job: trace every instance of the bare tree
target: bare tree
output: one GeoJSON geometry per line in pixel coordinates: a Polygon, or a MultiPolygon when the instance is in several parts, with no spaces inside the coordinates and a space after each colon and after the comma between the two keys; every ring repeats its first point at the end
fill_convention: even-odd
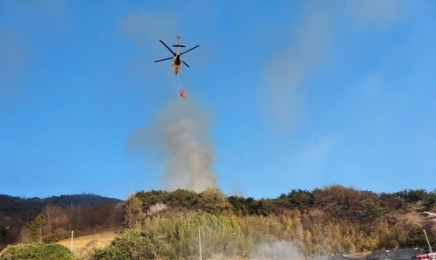
{"type": "Polygon", "coordinates": [[[140,229],[142,225],[142,222],[146,216],[142,209],[142,202],[139,198],[134,195],[131,195],[127,200],[125,205],[126,209],[125,218],[126,224],[129,228],[133,228],[140,229]]]}

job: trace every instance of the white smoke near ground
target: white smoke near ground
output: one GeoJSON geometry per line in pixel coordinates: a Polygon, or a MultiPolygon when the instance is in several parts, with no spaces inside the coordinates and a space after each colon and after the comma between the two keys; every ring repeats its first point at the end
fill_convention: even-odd
{"type": "Polygon", "coordinates": [[[423,213],[427,214],[427,220],[431,225],[431,229],[432,231],[436,231],[436,213],[432,212],[427,212],[427,211],[423,213]]]}
{"type": "Polygon", "coordinates": [[[160,212],[168,208],[165,204],[161,203],[157,203],[157,204],[152,205],[147,212],[148,215],[152,215],[156,213],[160,212]]]}
{"type": "Polygon", "coordinates": [[[178,189],[183,189],[201,192],[209,188],[217,188],[217,175],[213,169],[215,160],[215,149],[214,145],[210,139],[210,126],[204,108],[198,103],[191,98],[171,101],[167,104],[163,110],[158,113],[157,122],[139,131],[131,138],[131,148],[145,150],[152,153],[160,150],[166,161],[165,170],[163,174],[164,186],[163,188],[170,191],[178,189]]]}
{"type": "Polygon", "coordinates": [[[250,254],[250,258],[255,259],[295,259],[300,258],[300,254],[299,250],[292,242],[288,241],[280,241],[274,242],[270,241],[272,242],[267,242],[262,244],[258,247],[250,254]]]}
{"type": "Polygon", "coordinates": [[[317,3],[306,4],[303,10],[293,33],[293,40],[288,48],[279,52],[266,66],[263,73],[263,82],[260,87],[260,104],[263,111],[267,111],[272,115],[275,122],[282,130],[289,130],[296,117],[296,111],[299,107],[297,93],[298,88],[311,71],[314,69],[329,46],[333,31],[331,6],[317,3]]]}

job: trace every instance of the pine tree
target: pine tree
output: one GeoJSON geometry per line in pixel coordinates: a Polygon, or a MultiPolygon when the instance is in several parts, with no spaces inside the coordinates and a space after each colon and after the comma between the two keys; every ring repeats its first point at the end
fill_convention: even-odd
{"type": "Polygon", "coordinates": [[[42,231],[43,225],[45,221],[44,215],[41,213],[30,223],[29,227],[29,231],[31,235],[32,241],[42,243],[42,239],[43,235],[42,231]]]}

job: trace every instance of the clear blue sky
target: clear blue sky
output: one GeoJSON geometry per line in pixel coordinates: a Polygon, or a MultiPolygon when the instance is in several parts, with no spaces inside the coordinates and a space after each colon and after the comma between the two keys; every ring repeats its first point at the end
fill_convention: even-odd
{"type": "MultiPolygon", "coordinates": [[[[0,0],[0,193],[24,197],[44,197],[63,194],[90,193],[124,199],[128,195],[140,190],[162,189],[165,185],[163,176],[172,154],[153,142],[163,142],[162,136],[134,145],[137,136],[145,129],[158,131],[171,104],[185,102],[197,108],[196,112],[205,123],[200,139],[206,143],[211,155],[210,163],[219,188],[227,194],[271,198],[294,189],[314,189],[336,184],[377,192],[394,192],[406,189],[435,190],[436,151],[436,1],[406,1],[385,0],[345,1],[69,1],[57,0],[20,1],[0,0]],[[176,34],[188,48],[200,44],[199,48],[182,56],[191,68],[183,67],[180,75],[171,74],[171,61],[156,63],[152,62],[171,55],[157,40],[176,45],[176,34]],[[183,88],[188,98],[180,101],[178,93],[183,88]]],[[[177,186],[177,174],[168,175],[177,186]]],[[[180,110],[176,117],[183,118],[186,110],[180,110]]]]}

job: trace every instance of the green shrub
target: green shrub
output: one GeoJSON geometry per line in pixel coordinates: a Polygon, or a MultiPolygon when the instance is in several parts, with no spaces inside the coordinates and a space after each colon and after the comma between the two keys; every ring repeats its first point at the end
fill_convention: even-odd
{"type": "Polygon", "coordinates": [[[31,244],[22,244],[12,245],[7,247],[1,252],[0,256],[0,260],[61,260],[74,260],[75,258],[73,254],[69,249],[64,246],[57,244],[49,244],[33,243],[31,244]]]}

